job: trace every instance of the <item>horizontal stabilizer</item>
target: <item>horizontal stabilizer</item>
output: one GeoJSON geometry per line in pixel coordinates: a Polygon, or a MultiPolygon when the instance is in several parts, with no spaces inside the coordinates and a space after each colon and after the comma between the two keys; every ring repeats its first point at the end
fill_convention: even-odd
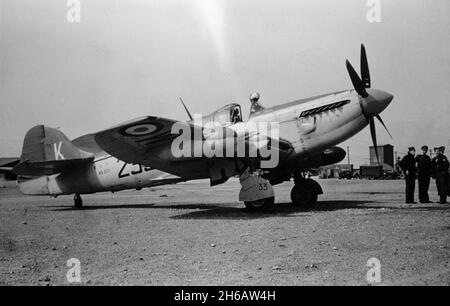
{"type": "Polygon", "coordinates": [[[28,176],[37,176],[50,175],[59,173],[76,168],[91,162],[94,160],[94,157],[87,157],[89,158],[84,158],[65,160],[58,160],[44,161],[32,162],[26,161],[22,162],[17,165],[12,169],[12,173],[17,175],[28,176]]]}
{"type": "Polygon", "coordinates": [[[9,157],[3,158],[5,157],[0,157],[0,167],[11,167],[11,168],[18,164],[20,160],[20,157],[9,157]]]}
{"type": "Polygon", "coordinates": [[[0,172],[8,172],[12,171],[13,167],[0,167],[0,172]]]}

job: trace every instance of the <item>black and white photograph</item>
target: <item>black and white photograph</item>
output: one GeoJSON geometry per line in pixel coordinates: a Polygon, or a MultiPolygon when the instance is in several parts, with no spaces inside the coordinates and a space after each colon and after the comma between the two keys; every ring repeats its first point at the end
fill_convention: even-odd
{"type": "Polygon", "coordinates": [[[450,2],[446,0],[99,0],[0,0],[0,286],[147,286],[166,301],[175,303],[280,302],[288,296],[281,288],[303,286],[450,286],[450,2]]]}

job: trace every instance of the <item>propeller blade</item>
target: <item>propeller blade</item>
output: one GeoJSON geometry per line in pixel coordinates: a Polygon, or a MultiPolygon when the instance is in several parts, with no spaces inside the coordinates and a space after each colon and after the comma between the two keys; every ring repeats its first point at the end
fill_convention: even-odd
{"type": "Polygon", "coordinates": [[[375,125],[374,117],[372,115],[369,120],[370,129],[371,137],[373,142],[374,148],[378,163],[379,163],[379,158],[377,146],[376,132],[375,125]]]}
{"type": "Polygon", "coordinates": [[[360,61],[361,61],[360,65],[361,69],[361,74],[362,82],[365,88],[370,88],[371,86],[370,74],[369,70],[367,57],[365,47],[362,43],[361,48],[361,56],[360,61]]]}
{"type": "Polygon", "coordinates": [[[364,98],[368,97],[368,95],[365,89],[364,85],[361,80],[359,76],[351,64],[347,59],[346,62],[346,66],[351,80],[354,88],[358,93],[358,94],[364,98]]]}
{"type": "Polygon", "coordinates": [[[379,114],[377,114],[376,117],[380,122],[383,126],[391,138],[393,138],[386,126],[381,118],[379,114]]]}

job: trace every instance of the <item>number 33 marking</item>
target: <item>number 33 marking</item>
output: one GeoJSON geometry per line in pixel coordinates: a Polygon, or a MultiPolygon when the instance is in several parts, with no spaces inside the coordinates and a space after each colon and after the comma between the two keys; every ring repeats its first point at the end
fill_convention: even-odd
{"type": "Polygon", "coordinates": [[[259,190],[262,191],[266,191],[268,188],[267,183],[259,183],[259,190]]]}

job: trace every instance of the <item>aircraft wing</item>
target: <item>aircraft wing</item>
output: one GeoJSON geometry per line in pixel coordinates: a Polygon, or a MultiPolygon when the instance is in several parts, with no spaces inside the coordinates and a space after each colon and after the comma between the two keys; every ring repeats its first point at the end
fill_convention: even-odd
{"type": "Polygon", "coordinates": [[[71,141],[75,146],[82,150],[86,152],[95,154],[102,153],[103,151],[98,145],[95,140],[95,135],[93,134],[87,134],[82,136],[81,136],[71,141]]]}
{"type": "Polygon", "coordinates": [[[195,137],[199,142],[203,142],[203,128],[191,123],[178,121],[159,117],[148,116],[135,119],[99,132],[95,134],[95,141],[104,151],[121,160],[128,163],[135,163],[140,164],[154,168],[164,172],[170,173],[186,180],[191,179],[211,178],[211,183],[222,180],[226,177],[231,177],[234,173],[234,163],[227,165],[226,175],[222,175],[223,171],[214,169],[214,161],[201,157],[193,157],[192,151],[185,157],[174,156],[171,148],[174,139],[187,131],[191,131],[191,135],[202,135],[195,137]],[[174,129],[174,133],[172,133],[172,128],[176,123],[179,130],[174,129]],[[214,173],[219,173],[216,180],[214,173]]]}
{"type": "MultiPolygon", "coordinates": [[[[204,127],[187,122],[182,122],[165,118],[148,116],[136,119],[99,132],[95,134],[95,140],[102,149],[113,156],[128,163],[137,163],[152,167],[178,176],[185,179],[211,178],[211,186],[224,182],[238,171],[242,165],[237,166],[238,158],[214,157],[210,158],[203,155],[198,156],[191,154],[186,157],[175,157],[171,148],[174,139],[190,129],[191,137],[197,135],[191,143],[191,151],[197,143],[213,139],[214,135],[204,131],[204,127]],[[177,125],[172,134],[172,126],[177,125]]],[[[229,126],[223,128],[224,135],[238,139],[242,137],[252,150],[256,148],[253,140],[255,135],[247,138],[229,126]]],[[[288,150],[292,147],[288,144],[286,149],[288,150]]],[[[280,145],[285,144],[280,141],[280,145]]]]}
{"type": "MultiPolygon", "coordinates": [[[[139,163],[149,159],[149,154],[155,154],[159,147],[170,145],[175,138],[181,135],[180,131],[178,127],[182,127],[185,130],[190,129],[191,137],[195,135],[201,135],[201,139],[197,136],[194,141],[199,141],[212,139],[208,133],[204,134],[204,128],[193,124],[189,122],[183,122],[165,118],[149,116],[135,119],[94,134],[95,141],[103,150],[119,159],[129,163],[139,163]],[[172,133],[172,125],[177,124],[177,129],[172,133]]],[[[247,143],[254,146],[257,133],[252,133],[239,136],[240,132],[227,127],[223,127],[223,135],[237,139],[241,139],[247,143]]],[[[292,148],[291,144],[279,138],[278,142],[282,151],[288,151],[292,148]]],[[[172,158],[172,162],[182,162],[187,158],[172,158]]],[[[166,160],[168,155],[159,157],[166,160]]],[[[207,157],[198,157],[202,159],[207,157]]],[[[149,165],[158,168],[151,164],[149,165]]]]}
{"type": "MultiPolygon", "coordinates": [[[[100,147],[108,153],[128,163],[138,163],[148,159],[151,152],[163,146],[167,146],[171,144],[173,139],[181,135],[180,131],[171,134],[172,126],[176,124],[187,129],[190,129],[191,133],[199,133],[196,135],[203,135],[203,128],[189,123],[165,118],[148,116],[135,119],[94,134],[95,140],[100,147]]],[[[152,157],[157,158],[157,156],[152,157]]]]}

